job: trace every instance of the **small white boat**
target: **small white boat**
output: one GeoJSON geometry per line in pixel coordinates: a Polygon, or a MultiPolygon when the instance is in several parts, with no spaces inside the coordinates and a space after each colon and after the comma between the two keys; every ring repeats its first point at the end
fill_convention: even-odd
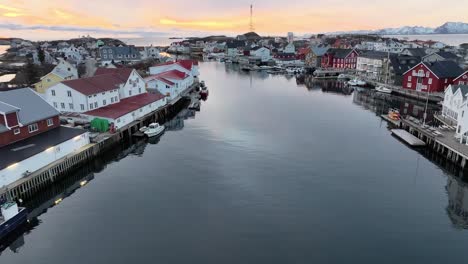
{"type": "Polygon", "coordinates": [[[365,86],[366,84],[367,83],[363,81],[356,78],[355,79],[348,81],[348,85],[353,86],[365,86]]]}
{"type": "Polygon", "coordinates": [[[224,63],[228,64],[232,64],[233,63],[232,60],[228,60],[230,59],[224,61],[226,62],[224,63]]]}
{"type": "Polygon", "coordinates": [[[392,92],[392,90],[388,88],[381,86],[379,86],[374,89],[378,92],[389,94],[393,93],[392,92]]]}
{"type": "Polygon", "coordinates": [[[189,105],[188,109],[193,110],[200,110],[200,104],[199,100],[195,100],[189,105]]]}
{"type": "Polygon", "coordinates": [[[147,136],[149,137],[153,137],[161,135],[164,132],[165,128],[165,127],[160,125],[157,123],[152,123],[147,127],[145,131],[141,131],[143,128],[139,130],[142,132],[147,136]]]}
{"type": "Polygon", "coordinates": [[[341,74],[336,78],[341,79],[347,79],[347,75],[343,74],[341,74]]]}

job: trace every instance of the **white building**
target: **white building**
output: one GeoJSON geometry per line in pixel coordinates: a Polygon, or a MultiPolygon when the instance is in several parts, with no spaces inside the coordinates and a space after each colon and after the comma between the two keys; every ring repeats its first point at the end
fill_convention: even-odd
{"type": "Polygon", "coordinates": [[[151,94],[153,91],[157,91],[162,94],[166,96],[171,100],[175,99],[182,93],[188,89],[194,82],[194,77],[184,72],[177,70],[171,70],[154,75],[145,78],[148,90],[151,94]]]}
{"type": "Polygon", "coordinates": [[[262,62],[267,62],[271,60],[272,58],[270,49],[269,49],[265,47],[256,47],[251,50],[250,55],[256,57],[260,58],[262,62]]]}
{"type": "Polygon", "coordinates": [[[283,52],[284,53],[294,53],[296,52],[295,47],[293,43],[290,43],[284,47],[283,52]]]}
{"type": "Polygon", "coordinates": [[[357,59],[356,70],[359,75],[363,76],[368,79],[376,81],[382,82],[386,81],[386,74],[388,66],[389,58],[389,54],[384,52],[372,51],[360,53],[357,59]]]}
{"type": "Polygon", "coordinates": [[[95,76],[87,78],[65,81],[49,88],[46,92],[46,100],[60,112],[68,112],[81,113],[118,103],[123,99],[141,94],[146,93],[145,83],[142,77],[133,69],[122,68],[120,69],[98,69],[95,76]]]}
{"type": "Polygon", "coordinates": [[[83,56],[80,52],[80,50],[73,45],[70,45],[72,46],[62,48],[57,52],[63,53],[63,56],[68,59],[66,60],[72,61],[78,64],[82,62],[83,58],[83,56]]]}
{"type": "Polygon", "coordinates": [[[152,46],[147,46],[149,47],[142,47],[144,48],[140,51],[141,57],[141,59],[145,60],[148,59],[154,59],[159,58],[162,56],[160,55],[161,51],[157,48],[152,46]]]}
{"type": "Polygon", "coordinates": [[[454,123],[458,123],[459,113],[466,98],[468,91],[468,86],[458,85],[451,85],[445,90],[444,99],[442,106],[442,116],[454,123]]]}
{"type": "Polygon", "coordinates": [[[197,61],[189,60],[178,60],[180,61],[172,62],[166,62],[168,63],[159,64],[149,68],[150,75],[155,75],[172,70],[177,70],[185,73],[192,76],[195,81],[199,76],[199,70],[198,63],[197,61]]]}

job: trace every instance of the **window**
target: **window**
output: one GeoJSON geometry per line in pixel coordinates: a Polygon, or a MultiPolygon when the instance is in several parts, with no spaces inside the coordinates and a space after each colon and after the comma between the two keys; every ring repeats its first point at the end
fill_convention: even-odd
{"type": "Polygon", "coordinates": [[[91,95],[87,97],[89,98],[93,97],[91,96],[91,95]]]}
{"type": "Polygon", "coordinates": [[[115,97],[115,102],[119,101],[118,100],[118,97],[116,95],[115,97]]]}
{"type": "Polygon", "coordinates": [[[105,107],[106,104],[106,100],[103,100],[103,104],[105,107]]]}
{"type": "Polygon", "coordinates": [[[74,109],[74,105],[71,103],[69,103],[69,109],[72,110],[74,109]]]}
{"type": "Polygon", "coordinates": [[[47,119],[47,126],[49,127],[53,125],[54,125],[53,119],[47,119]]]}
{"type": "Polygon", "coordinates": [[[48,77],[47,82],[51,82],[51,78],[50,80],[48,77]]]}
{"type": "Polygon", "coordinates": [[[98,103],[96,101],[94,104],[95,109],[96,108],[98,108],[98,103]]]}
{"type": "Polygon", "coordinates": [[[429,85],[432,84],[432,78],[429,78],[428,83],[429,85]]]}
{"type": "Polygon", "coordinates": [[[93,103],[89,104],[89,108],[92,110],[93,108],[93,104],[91,104],[93,103]]]}
{"type": "Polygon", "coordinates": [[[53,102],[53,104],[54,108],[58,108],[58,106],[57,102],[53,102]]]}
{"type": "Polygon", "coordinates": [[[21,130],[19,128],[15,128],[17,129],[14,129],[14,135],[17,135],[21,133],[21,130]]]}
{"type": "Polygon", "coordinates": [[[407,88],[411,88],[411,83],[407,83],[407,88]]]}
{"type": "Polygon", "coordinates": [[[119,123],[121,122],[120,118],[116,120],[118,124],[119,123]]]}
{"type": "Polygon", "coordinates": [[[68,97],[72,97],[72,92],[71,91],[67,91],[67,95],[68,97]]]}
{"type": "Polygon", "coordinates": [[[64,109],[65,109],[65,103],[61,103],[61,108],[64,109]]]}
{"type": "Polygon", "coordinates": [[[31,133],[38,131],[38,127],[37,123],[33,124],[32,124],[28,126],[28,130],[30,134],[31,133]]]}
{"type": "Polygon", "coordinates": [[[132,91],[130,89],[129,94],[130,97],[132,95],[132,91]]]}
{"type": "Polygon", "coordinates": [[[114,101],[114,97],[111,97],[111,103],[115,102],[114,101]]]}
{"type": "Polygon", "coordinates": [[[51,90],[51,92],[52,96],[56,96],[56,94],[55,90],[51,90]]]}
{"type": "Polygon", "coordinates": [[[85,109],[84,104],[80,104],[80,108],[83,112],[85,109]]]}
{"type": "Polygon", "coordinates": [[[408,82],[411,82],[412,78],[412,76],[408,76],[408,82]]]}
{"type": "Polygon", "coordinates": [[[445,79],[445,83],[449,82],[448,81],[448,79],[445,79]]]}
{"type": "Polygon", "coordinates": [[[144,110],[142,109],[138,110],[141,112],[144,110]]]}
{"type": "Polygon", "coordinates": [[[426,73],[426,74],[427,79],[430,75],[429,71],[427,72],[426,73]]]}
{"type": "Polygon", "coordinates": [[[102,95],[105,95],[105,92],[103,92],[102,95]]]}
{"type": "Polygon", "coordinates": [[[141,93],[141,88],[139,88],[139,93],[141,93]]]}

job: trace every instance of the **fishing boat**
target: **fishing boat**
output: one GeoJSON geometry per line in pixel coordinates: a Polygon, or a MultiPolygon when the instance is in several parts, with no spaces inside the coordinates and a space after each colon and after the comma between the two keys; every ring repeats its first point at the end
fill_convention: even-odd
{"type": "Polygon", "coordinates": [[[346,74],[341,74],[336,78],[341,79],[347,79],[348,78],[346,74]]]}
{"type": "Polygon", "coordinates": [[[391,120],[398,121],[401,119],[401,114],[400,116],[399,110],[395,109],[390,109],[388,113],[388,116],[391,120]]]}
{"type": "Polygon", "coordinates": [[[6,236],[20,226],[26,222],[27,218],[27,212],[26,208],[22,207],[18,207],[17,203],[13,201],[6,201],[1,204],[0,225],[0,239],[6,236]]]}
{"type": "Polygon", "coordinates": [[[388,88],[381,86],[379,86],[374,89],[378,92],[389,94],[393,93],[392,92],[392,90],[388,88]]]}
{"type": "Polygon", "coordinates": [[[366,84],[367,83],[359,79],[355,78],[356,79],[353,79],[349,81],[348,80],[348,85],[353,86],[365,86],[366,84]]]}
{"type": "Polygon", "coordinates": [[[146,135],[146,136],[151,137],[155,137],[160,135],[165,131],[165,127],[160,125],[157,123],[152,123],[147,127],[143,127],[138,130],[146,135]]]}
{"type": "Polygon", "coordinates": [[[208,96],[209,92],[207,87],[206,86],[202,86],[204,87],[201,87],[200,94],[202,96],[208,96]]]}

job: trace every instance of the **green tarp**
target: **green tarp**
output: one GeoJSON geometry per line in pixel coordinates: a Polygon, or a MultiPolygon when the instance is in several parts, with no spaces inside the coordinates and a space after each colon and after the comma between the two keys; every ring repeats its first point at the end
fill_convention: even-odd
{"type": "Polygon", "coordinates": [[[102,132],[107,132],[109,129],[109,121],[104,119],[96,118],[91,121],[91,127],[97,131],[102,132]]]}

